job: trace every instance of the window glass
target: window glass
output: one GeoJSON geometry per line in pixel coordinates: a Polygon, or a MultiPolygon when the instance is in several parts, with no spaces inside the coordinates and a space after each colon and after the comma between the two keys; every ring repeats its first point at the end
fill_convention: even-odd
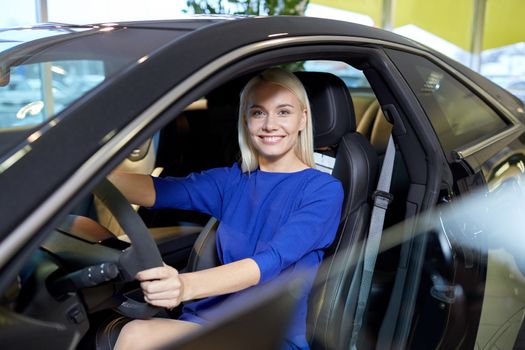
{"type": "Polygon", "coordinates": [[[349,88],[370,88],[368,81],[362,71],[359,70],[343,62],[336,61],[322,60],[313,60],[309,61],[305,61],[303,65],[303,71],[320,72],[324,72],[331,73],[337,76],[342,79],[349,88]]]}
{"type": "Polygon", "coordinates": [[[502,118],[479,97],[449,74],[426,59],[415,55],[393,50],[388,50],[389,54],[393,59],[415,94],[429,118],[444,148],[447,152],[496,133],[506,128],[507,124],[502,118]]]}
{"type": "Polygon", "coordinates": [[[8,44],[0,47],[0,154],[25,140],[34,133],[34,129],[43,125],[54,126],[46,123],[98,85],[119,74],[124,69],[141,64],[149,59],[150,55],[165,44],[186,33],[188,29],[175,30],[118,28],[109,24],[101,26],[78,26],[46,25],[24,28],[13,28],[6,31],[0,31],[0,41],[8,44]]]}
{"type": "Polygon", "coordinates": [[[65,107],[85,92],[105,80],[103,61],[77,60],[70,61],[58,61],[30,64],[17,66],[11,69],[9,80],[5,86],[0,87],[0,129],[22,126],[28,126],[40,124],[59,112],[65,107]]]}

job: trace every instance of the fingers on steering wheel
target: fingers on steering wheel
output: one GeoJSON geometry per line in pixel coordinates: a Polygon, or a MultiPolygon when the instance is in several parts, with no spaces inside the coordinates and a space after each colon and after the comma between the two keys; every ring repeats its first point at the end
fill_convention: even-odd
{"type": "Polygon", "coordinates": [[[171,276],[177,276],[179,271],[165,264],[161,267],[157,267],[141,271],[136,274],[136,279],[140,281],[155,280],[159,280],[168,278],[171,276]]]}

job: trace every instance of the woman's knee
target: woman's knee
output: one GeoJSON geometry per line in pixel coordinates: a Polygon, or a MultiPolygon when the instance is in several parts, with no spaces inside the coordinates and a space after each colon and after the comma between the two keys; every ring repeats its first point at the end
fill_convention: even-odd
{"type": "Polygon", "coordinates": [[[148,334],[149,325],[147,321],[139,320],[134,320],[124,325],[119,335],[114,350],[125,349],[139,349],[143,348],[146,344],[145,340],[147,339],[146,335],[148,334]]]}
{"type": "Polygon", "coordinates": [[[142,349],[150,349],[180,338],[202,327],[195,323],[175,320],[163,319],[153,319],[151,320],[134,320],[128,323],[122,328],[115,346],[115,350],[142,349]]]}

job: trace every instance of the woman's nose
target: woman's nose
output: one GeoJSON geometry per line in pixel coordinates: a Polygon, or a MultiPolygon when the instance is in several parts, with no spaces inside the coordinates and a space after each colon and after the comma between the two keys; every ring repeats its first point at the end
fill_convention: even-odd
{"type": "Polygon", "coordinates": [[[265,130],[274,130],[278,128],[277,117],[274,116],[270,114],[265,118],[264,122],[263,127],[265,130]]]}

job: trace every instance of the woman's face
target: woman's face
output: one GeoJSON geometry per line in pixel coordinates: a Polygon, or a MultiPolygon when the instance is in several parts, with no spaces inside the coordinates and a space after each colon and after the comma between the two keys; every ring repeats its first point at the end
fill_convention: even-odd
{"type": "Polygon", "coordinates": [[[266,167],[274,168],[279,163],[279,168],[284,169],[288,165],[293,167],[297,165],[299,160],[294,151],[299,132],[306,127],[306,109],[302,107],[300,102],[296,95],[289,90],[277,84],[263,82],[256,85],[248,97],[247,123],[249,135],[253,146],[257,150],[259,163],[262,170],[266,167]]]}

